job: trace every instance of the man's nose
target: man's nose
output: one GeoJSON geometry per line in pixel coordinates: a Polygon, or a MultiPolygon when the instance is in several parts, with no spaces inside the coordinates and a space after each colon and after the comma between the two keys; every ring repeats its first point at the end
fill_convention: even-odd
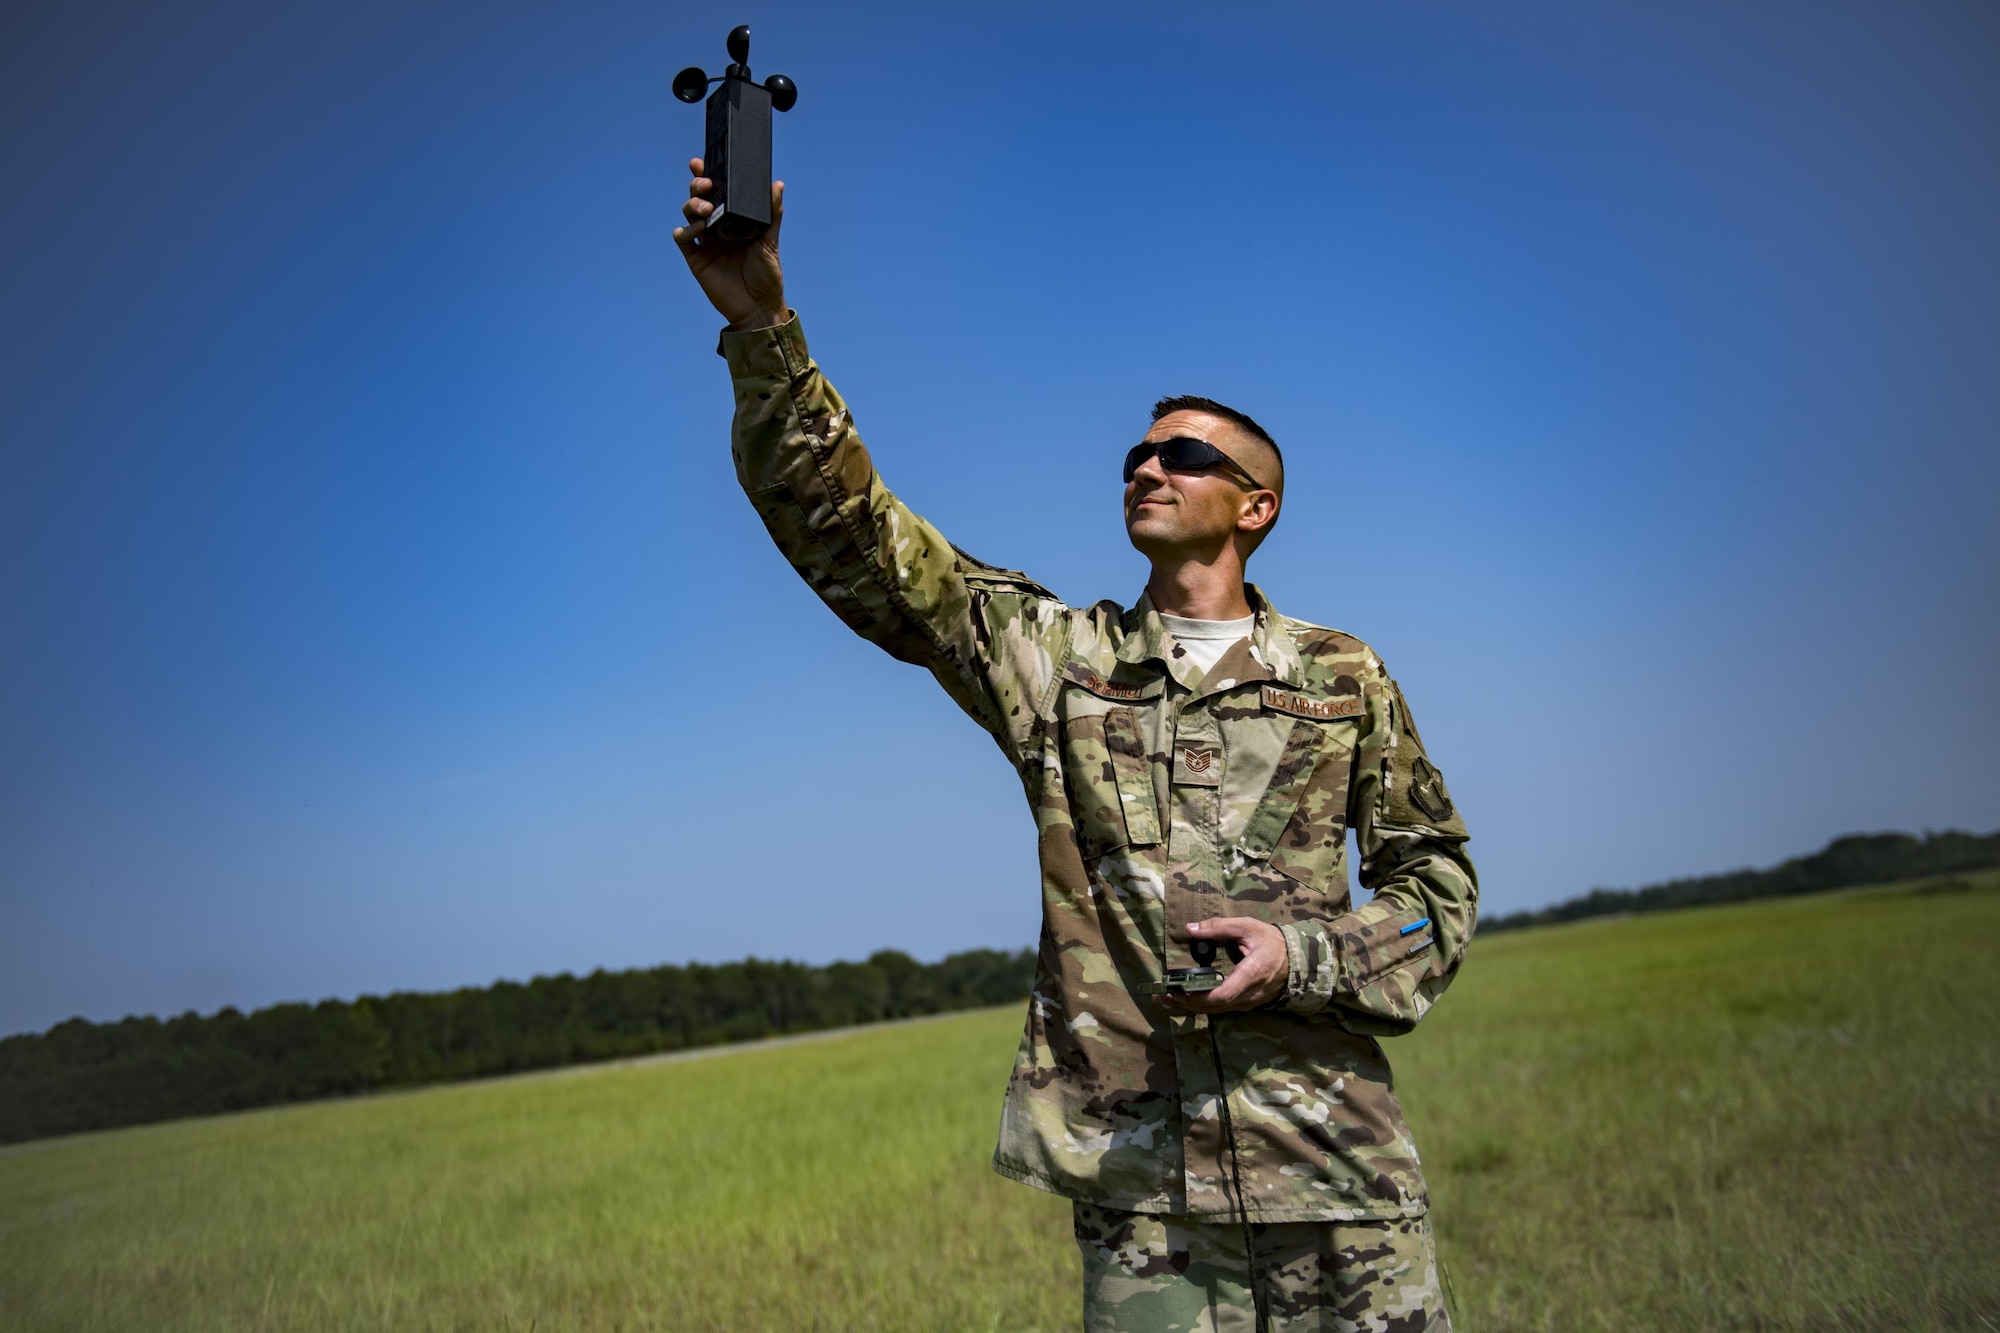
{"type": "Polygon", "coordinates": [[[1134,470],[1134,481],[1144,480],[1155,486],[1162,484],[1166,481],[1167,475],[1161,462],[1157,449],[1147,455],[1134,470]]]}

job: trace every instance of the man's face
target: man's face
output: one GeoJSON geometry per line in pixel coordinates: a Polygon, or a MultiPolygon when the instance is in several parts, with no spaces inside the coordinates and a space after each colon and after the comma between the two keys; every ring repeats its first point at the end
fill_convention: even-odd
{"type": "MultiPolygon", "coordinates": [[[[1124,490],[1124,509],[1128,535],[1134,547],[1154,560],[1212,556],[1228,543],[1256,493],[1235,471],[1220,465],[1193,472],[1167,470],[1157,456],[1143,461],[1124,490]]],[[[1203,439],[1255,475],[1243,433],[1228,421],[1197,411],[1176,411],[1155,421],[1142,440],[1151,443],[1179,437],[1203,439]]]]}

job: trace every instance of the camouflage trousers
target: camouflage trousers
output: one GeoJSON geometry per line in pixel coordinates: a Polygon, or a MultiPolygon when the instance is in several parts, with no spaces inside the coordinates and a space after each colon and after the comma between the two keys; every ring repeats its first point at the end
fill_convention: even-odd
{"type": "MultiPolygon", "coordinates": [[[[1450,1333],[1428,1218],[1383,1221],[1252,1224],[1257,1279],[1270,1309],[1270,1333],[1450,1333]]],[[[1132,1213],[1075,1202],[1074,1229],[1083,1260],[1084,1333],[1255,1333],[1255,1309],[1246,1274],[1241,1223],[1192,1222],[1186,1218],[1132,1213]]]]}

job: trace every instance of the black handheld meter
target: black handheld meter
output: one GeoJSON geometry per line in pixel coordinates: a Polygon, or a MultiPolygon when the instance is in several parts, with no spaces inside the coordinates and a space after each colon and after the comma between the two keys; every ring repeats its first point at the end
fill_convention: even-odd
{"type": "Polygon", "coordinates": [[[714,183],[707,198],[715,207],[707,219],[706,234],[730,244],[747,244],[762,234],[771,224],[771,112],[787,112],[797,101],[797,87],[786,75],[771,75],[761,86],[750,79],[748,25],[741,25],[729,32],[726,43],[731,62],[721,77],[711,79],[699,66],[686,67],[673,78],[672,91],[679,100],[691,104],[701,102],[710,83],[722,85],[707,97],[703,174],[714,183]]]}
{"type": "MultiPolygon", "coordinates": [[[[1141,985],[1139,993],[1162,994],[1187,994],[1211,991],[1220,986],[1227,975],[1215,967],[1218,945],[1214,939],[1198,939],[1190,942],[1188,950],[1196,966],[1166,969],[1162,983],[1141,985]]],[[[1240,962],[1240,950],[1233,942],[1227,947],[1232,961],[1240,962]]]]}

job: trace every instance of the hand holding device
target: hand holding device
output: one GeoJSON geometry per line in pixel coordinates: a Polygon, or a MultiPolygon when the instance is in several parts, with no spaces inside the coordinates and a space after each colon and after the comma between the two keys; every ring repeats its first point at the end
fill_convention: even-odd
{"type": "Polygon", "coordinates": [[[1282,932],[1274,925],[1252,916],[1220,916],[1189,924],[1189,951],[1197,967],[1169,970],[1162,990],[1167,1003],[1189,1010],[1212,1013],[1258,1008],[1282,996],[1289,978],[1289,958],[1282,932]],[[1235,964],[1226,974],[1213,968],[1218,950],[1226,951],[1235,964]]]}

